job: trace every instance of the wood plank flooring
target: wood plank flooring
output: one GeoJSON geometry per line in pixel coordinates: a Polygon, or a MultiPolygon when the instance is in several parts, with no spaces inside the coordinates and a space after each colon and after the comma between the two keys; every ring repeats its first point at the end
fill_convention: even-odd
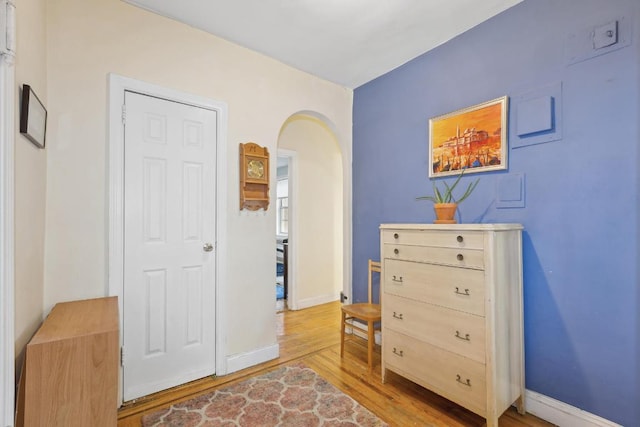
{"type": "MultiPolygon", "coordinates": [[[[374,362],[374,375],[367,374],[367,349],[365,340],[353,336],[345,345],[345,357],[341,359],[339,353],[340,303],[336,302],[297,311],[286,311],[277,314],[280,358],[226,376],[205,378],[125,404],[119,411],[118,427],[140,426],[140,419],[145,414],[230,384],[275,368],[279,365],[295,360],[303,362],[321,376],[366,407],[391,426],[423,426],[452,427],[461,426],[478,427],[486,425],[483,418],[391,372],[387,373],[387,382],[382,385],[380,373],[380,348],[376,347],[374,362]]],[[[500,427],[546,426],[550,424],[530,414],[520,415],[511,407],[500,419],[500,427]]]]}

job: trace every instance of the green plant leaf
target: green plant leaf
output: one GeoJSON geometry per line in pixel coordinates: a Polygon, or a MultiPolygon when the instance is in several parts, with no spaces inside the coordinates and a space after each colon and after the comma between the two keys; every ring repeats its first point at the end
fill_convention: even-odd
{"type": "Polygon", "coordinates": [[[443,199],[443,203],[447,203],[451,201],[452,195],[451,191],[452,189],[447,183],[446,181],[442,183],[444,184],[446,190],[445,191],[443,199]]]}
{"type": "Polygon", "coordinates": [[[434,181],[433,185],[436,202],[437,203],[443,203],[443,197],[441,193],[437,187],[435,182],[434,181]]]}
{"type": "Polygon", "coordinates": [[[479,182],[479,178],[474,182],[470,183],[463,195],[458,199],[457,203],[460,203],[470,196],[471,194],[474,190],[479,182]]]}
{"type": "Polygon", "coordinates": [[[457,186],[466,170],[464,167],[458,175],[454,182],[451,185],[443,180],[444,190],[439,189],[435,181],[432,182],[434,196],[425,196],[417,197],[416,200],[429,200],[435,203],[460,203],[470,196],[473,191],[474,191],[480,180],[479,178],[469,184],[462,196],[458,200],[453,196],[453,192],[456,187],[457,186]]]}

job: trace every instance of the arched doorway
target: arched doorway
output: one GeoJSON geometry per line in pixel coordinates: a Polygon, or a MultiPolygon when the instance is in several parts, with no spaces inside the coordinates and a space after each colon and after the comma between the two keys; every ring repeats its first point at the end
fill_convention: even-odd
{"type": "MultiPolygon", "coordinates": [[[[288,161],[288,182],[287,201],[276,200],[276,209],[282,209],[286,206],[288,223],[286,237],[288,241],[288,287],[287,302],[290,309],[300,309],[337,300],[343,288],[344,230],[343,180],[344,174],[342,153],[335,134],[325,119],[309,113],[297,113],[287,119],[281,129],[278,141],[278,149],[288,161]]],[[[278,238],[283,237],[281,224],[277,224],[278,238]]],[[[276,215],[278,222],[283,218],[284,210],[276,215]]]]}

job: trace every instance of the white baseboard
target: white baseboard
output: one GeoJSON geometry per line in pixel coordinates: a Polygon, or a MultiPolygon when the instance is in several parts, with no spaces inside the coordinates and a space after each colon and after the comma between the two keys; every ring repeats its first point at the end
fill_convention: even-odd
{"type": "Polygon", "coordinates": [[[274,344],[274,345],[266,347],[249,352],[228,356],[226,361],[227,371],[225,374],[229,374],[264,362],[275,359],[279,357],[279,344],[274,344]]]}
{"type": "Polygon", "coordinates": [[[618,424],[565,403],[552,398],[530,390],[525,390],[525,404],[527,412],[561,427],[623,427],[618,424]]]}
{"type": "MultiPolygon", "coordinates": [[[[366,340],[368,339],[368,338],[367,334],[355,329],[351,329],[347,328],[345,330],[346,333],[350,333],[355,335],[366,340]]],[[[368,330],[368,325],[358,320],[354,320],[351,322],[359,324],[357,326],[365,330],[368,330]]],[[[375,343],[379,345],[381,345],[381,335],[380,331],[376,331],[375,334],[375,343]]]]}
{"type": "Polygon", "coordinates": [[[297,305],[297,309],[303,309],[331,302],[338,301],[340,298],[339,294],[330,294],[328,295],[322,295],[317,297],[309,298],[301,300],[298,300],[297,305]]]}

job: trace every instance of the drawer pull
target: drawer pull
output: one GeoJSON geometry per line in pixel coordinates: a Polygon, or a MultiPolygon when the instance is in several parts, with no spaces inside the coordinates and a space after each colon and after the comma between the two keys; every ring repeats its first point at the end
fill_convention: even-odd
{"type": "Polygon", "coordinates": [[[399,314],[394,311],[393,313],[393,317],[399,320],[403,320],[403,315],[404,314],[400,313],[399,314]]]}
{"type": "Polygon", "coordinates": [[[394,233],[393,237],[395,238],[393,239],[398,239],[399,238],[399,234],[398,233],[394,233]]]}
{"type": "Polygon", "coordinates": [[[403,357],[403,350],[398,350],[394,347],[392,351],[395,354],[401,357],[403,357]]]}
{"type": "Polygon", "coordinates": [[[456,330],[455,337],[465,341],[470,341],[470,335],[468,333],[463,337],[458,330],[456,330]]]}
{"type": "Polygon", "coordinates": [[[458,242],[463,242],[464,238],[462,237],[464,236],[458,235],[456,239],[457,239],[458,242]]]}
{"type": "Polygon", "coordinates": [[[455,293],[459,295],[461,295],[470,296],[469,289],[464,289],[464,292],[460,292],[459,287],[456,287],[455,289],[455,293]]]}
{"type": "Polygon", "coordinates": [[[398,277],[394,275],[393,276],[392,281],[395,282],[397,282],[402,283],[403,281],[403,280],[402,276],[398,276],[398,277]]]}
{"type": "Polygon", "coordinates": [[[459,261],[463,261],[464,257],[463,254],[457,254],[457,260],[459,261]]]}
{"type": "Polygon", "coordinates": [[[463,385],[470,387],[471,387],[470,379],[467,378],[466,381],[463,381],[460,375],[458,373],[456,376],[456,381],[463,385]]]}
{"type": "Polygon", "coordinates": [[[397,249],[398,248],[394,249],[394,254],[398,255],[399,254],[399,250],[397,249]]]}

